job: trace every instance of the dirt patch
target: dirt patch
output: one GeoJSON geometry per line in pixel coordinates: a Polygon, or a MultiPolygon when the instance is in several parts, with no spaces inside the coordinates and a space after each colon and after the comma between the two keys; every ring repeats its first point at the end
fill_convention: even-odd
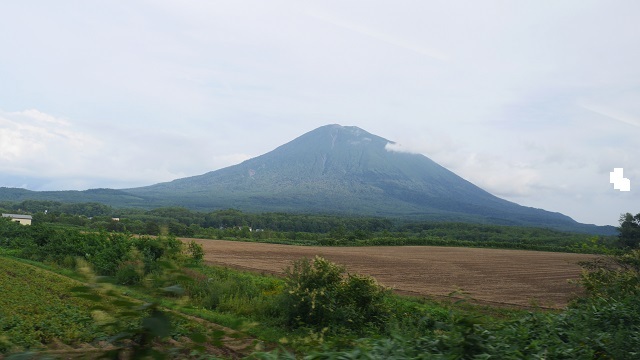
{"type": "MultiPolygon", "coordinates": [[[[206,263],[232,267],[262,273],[281,275],[284,269],[294,260],[304,257],[322,256],[334,262],[344,265],[349,272],[370,275],[376,278],[378,282],[400,293],[426,296],[443,297],[457,290],[479,302],[521,306],[536,305],[557,308],[565,306],[570,298],[579,292],[579,288],[568,281],[578,279],[581,269],[577,262],[595,258],[591,255],[513,250],[422,246],[372,247],[313,247],[214,240],[195,240],[204,247],[206,263]]],[[[194,239],[183,239],[188,242],[194,239]]]]}

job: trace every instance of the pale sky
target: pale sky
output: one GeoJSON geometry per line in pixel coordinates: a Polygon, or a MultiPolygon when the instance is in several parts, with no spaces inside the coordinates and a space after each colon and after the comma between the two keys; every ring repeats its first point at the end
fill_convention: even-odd
{"type": "Polygon", "coordinates": [[[408,151],[421,153],[489,192],[520,204],[563,213],[581,222],[617,226],[620,213],[640,213],[640,1],[523,1],[304,1],[116,0],[38,1],[0,1],[0,186],[45,190],[136,187],[199,174],[229,166],[267,152],[319,126],[335,123],[354,126],[396,142],[408,151]],[[631,192],[614,191],[608,173],[621,166],[631,183],[631,192]]]}

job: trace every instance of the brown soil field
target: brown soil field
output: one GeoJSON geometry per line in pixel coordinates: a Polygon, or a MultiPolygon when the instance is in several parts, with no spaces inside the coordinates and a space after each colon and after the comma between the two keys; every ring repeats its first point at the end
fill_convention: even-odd
{"type": "MultiPolygon", "coordinates": [[[[578,261],[593,259],[594,255],[515,250],[422,246],[338,247],[314,247],[214,240],[195,240],[204,247],[206,263],[263,273],[282,275],[285,267],[289,266],[293,260],[319,255],[331,261],[345,266],[348,272],[373,276],[379,283],[401,294],[436,298],[445,297],[453,292],[456,298],[466,298],[479,303],[525,307],[535,306],[557,308],[563,307],[579,290],[578,286],[569,282],[578,278],[581,271],[578,261]]],[[[189,242],[194,239],[182,239],[189,242]]]]}

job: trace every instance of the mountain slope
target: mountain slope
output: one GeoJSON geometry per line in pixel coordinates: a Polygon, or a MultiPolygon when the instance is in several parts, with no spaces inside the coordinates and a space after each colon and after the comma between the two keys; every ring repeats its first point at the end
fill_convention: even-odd
{"type": "Polygon", "coordinates": [[[494,196],[456,175],[423,155],[388,151],[388,145],[392,142],[355,127],[345,127],[338,125],[327,125],[307,133],[272,151],[234,166],[200,175],[145,187],[123,190],[129,194],[152,201],[162,198],[162,203],[176,204],[199,209],[236,208],[248,211],[314,212],[427,218],[441,220],[476,221],[504,224],[546,226],[569,230],[583,226],[565,215],[518,205],[494,196]]]}
{"type": "Polygon", "coordinates": [[[139,207],[144,206],[148,200],[141,198],[120,190],[108,189],[92,189],[81,191],[70,190],[64,191],[35,191],[19,188],[14,188],[0,187],[0,201],[20,202],[28,200],[53,201],[71,203],[96,202],[116,207],[139,207]]]}

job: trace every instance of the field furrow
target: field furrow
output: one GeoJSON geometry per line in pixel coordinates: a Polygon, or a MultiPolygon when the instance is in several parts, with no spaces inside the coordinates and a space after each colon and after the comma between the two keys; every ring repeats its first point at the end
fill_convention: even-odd
{"type": "Polygon", "coordinates": [[[215,240],[196,240],[205,250],[205,259],[208,263],[273,274],[283,274],[283,269],[296,259],[318,255],[345,266],[348,272],[372,275],[382,284],[392,288],[399,293],[441,297],[457,291],[460,296],[468,296],[481,302],[510,304],[520,306],[538,305],[557,308],[565,306],[572,296],[579,292],[579,288],[568,281],[578,278],[581,271],[578,262],[592,259],[594,255],[514,250],[419,246],[351,247],[310,247],[215,240]]]}

